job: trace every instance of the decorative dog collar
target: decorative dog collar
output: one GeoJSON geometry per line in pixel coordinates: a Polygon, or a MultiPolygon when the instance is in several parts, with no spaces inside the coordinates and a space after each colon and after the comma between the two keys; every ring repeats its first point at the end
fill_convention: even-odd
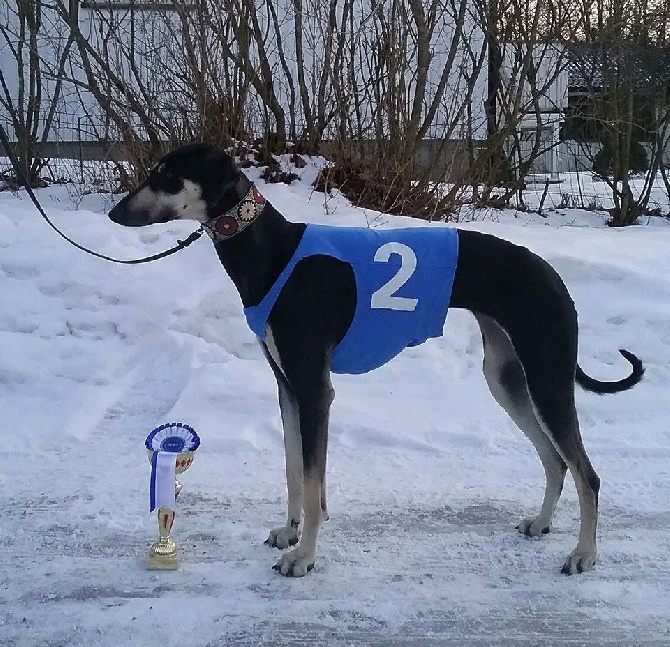
{"type": "Polygon", "coordinates": [[[242,200],[230,210],[214,218],[203,224],[203,228],[214,242],[226,240],[246,229],[260,214],[265,206],[266,200],[253,184],[242,200]]]}

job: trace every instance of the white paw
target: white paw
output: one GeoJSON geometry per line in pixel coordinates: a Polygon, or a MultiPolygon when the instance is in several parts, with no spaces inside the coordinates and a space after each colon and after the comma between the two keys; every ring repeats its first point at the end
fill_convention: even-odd
{"type": "Polygon", "coordinates": [[[315,552],[303,550],[301,546],[290,552],[283,555],[273,567],[273,569],[279,571],[283,576],[302,577],[314,568],[315,558],[315,552]]]}
{"type": "Polygon", "coordinates": [[[284,549],[297,544],[299,540],[298,528],[294,526],[286,526],[271,530],[269,535],[265,542],[266,544],[280,549],[284,549]]]}
{"type": "Polygon", "coordinates": [[[582,551],[575,549],[567,558],[561,570],[561,573],[568,575],[584,572],[592,569],[596,561],[596,551],[582,551]]]}
{"type": "Polygon", "coordinates": [[[539,518],[530,518],[522,520],[516,528],[518,529],[520,533],[530,537],[539,537],[544,534],[548,534],[551,529],[551,524],[546,522],[538,517],[539,518]]]}

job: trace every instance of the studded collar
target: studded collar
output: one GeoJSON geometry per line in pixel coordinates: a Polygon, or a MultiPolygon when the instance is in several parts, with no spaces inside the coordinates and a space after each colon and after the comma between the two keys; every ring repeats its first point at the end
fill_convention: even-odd
{"type": "Polygon", "coordinates": [[[248,227],[261,213],[266,203],[265,199],[253,184],[239,203],[229,210],[211,219],[202,225],[205,231],[210,237],[215,242],[228,240],[248,227]]]}

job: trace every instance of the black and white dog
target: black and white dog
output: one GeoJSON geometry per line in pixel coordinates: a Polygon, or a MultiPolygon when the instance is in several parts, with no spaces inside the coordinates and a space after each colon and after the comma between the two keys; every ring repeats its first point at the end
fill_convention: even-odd
{"type": "MultiPolygon", "coordinates": [[[[289,222],[263,197],[224,151],[205,144],[190,144],[167,154],[155,167],[146,181],[119,202],[108,215],[115,223],[138,227],[182,218],[201,222],[212,239],[219,259],[239,292],[250,325],[256,329],[264,353],[276,377],[284,432],[288,494],[288,514],[285,526],[271,531],[267,543],[280,549],[299,544],[281,557],[274,568],[284,575],[303,576],[314,567],[319,526],[327,518],[325,480],[329,409],[335,395],[329,378],[340,349],[358,317],[365,318],[373,309],[394,311],[398,317],[421,310],[423,297],[398,296],[422,266],[422,252],[412,248],[413,243],[393,242],[394,229],[360,269],[327,246],[324,252],[310,247],[296,258],[297,251],[315,226],[289,222]],[[391,272],[370,298],[362,283],[370,268],[388,266],[391,272]],[[252,324],[253,315],[265,303],[265,313],[252,324]],[[390,266],[391,257],[400,265],[390,266]]],[[[620,351],[633,367],[629,376],[617,382],[602,382],[587,376],[577,364],[578,328],[575,307],[559,275],[543,260],[525,248],[483,233],[439,227],[413,228],[429,239],[448,229],[453,235],[444,244],[455,256],[450,276],[432,281],[446,286],[446,304],[436,304],[437,320],[443,322],[447,307],[471,310],[481,328],[484,350],[483,373],[493,396],[535,446],[546,474],[546,491],[539,515],[520,522],[518,531],[534,538],[548,532],[568,468],[576,482],[581,518],[579,541],[561,568],[567,575],[591,569],[596,560],[596,534],[599,480],[583,447],[575,405],[575,383],[595,393],[612,393],[628,389],[640,381],[644,370],[639,359],[625,350],[620,351]]],[[[437,334],[434,328],[404,342],[407,346],[437,334]]],[[[367,328],[383,339],[392,332],[376,329],[374,321],[367,328]]],[[[363,339],[363,352],[369,343],[363,339]]]]}

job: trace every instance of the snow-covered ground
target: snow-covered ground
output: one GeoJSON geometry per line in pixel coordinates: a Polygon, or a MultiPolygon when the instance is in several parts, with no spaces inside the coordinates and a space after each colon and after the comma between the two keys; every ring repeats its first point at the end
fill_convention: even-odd
{"type": "MultiPolygon", "coordinates": [[[[476,212],[475,221],[458,225],[485,231],[527,246],[552,262],[568,285],[580,313],[580,362],[587,372],[600,379],[618,379],[630,370],[616,350],[625,347],[642,357],[647,369],[644,381],[630,392],[603,397],[577,392],[584,441],[602,480],[598,564],[591,573],[565,578],[558,570],[578,538],[578,505],[572,481],[568,480],[550,535],[534,542],[519,535],[513,526],[537,510],[543,493],[543,472],[533,448],[491,399],[481,374],[481,341],[473,317],[461,311],[450,312],[443,337],[409,350],[384,367],[365,376],[336,376],[328,468],[330,520],[323,526],[316,569],[305,579],[284,579],[271,568],[279,553],[263,544],[269,529],[283,523],[285,512],[283,444],[273,377],[243,319],[238,297],[206,238],[173,257],[143,266],[118,266],[86,255],[62,241],[43,222],[24,195],[0,194],[0,505],[0,646],[116,646],[335,645],[668,645],[670,638],[670,229],[660,218],[621,230],[604,227],[604,215],[563,208],[544,217],[512,212],[476,212]],[[149,466],[142,442],[152,427],[177,419],[192,425],[203,439],[193,466],[185,473],[173,535],[183,560],[178,572],[146,571],[144,565],[149,544],[157,535],[156,519],[148,511],[149,466]]],[[[109,204],[101,195],[75,196],[67,185],[37,191],[52,218],[72,237],[102,253],[136,258],[168,247],[194,228],[185,222],[137,230],[118,228],[104,216],[109,204]]],[[[356,210],[340,197],[325,200],[304,181],[290,185],[261,185],[262,192],[291,219],[347,225],[417,225],[421,223],[356,210]]]]}

